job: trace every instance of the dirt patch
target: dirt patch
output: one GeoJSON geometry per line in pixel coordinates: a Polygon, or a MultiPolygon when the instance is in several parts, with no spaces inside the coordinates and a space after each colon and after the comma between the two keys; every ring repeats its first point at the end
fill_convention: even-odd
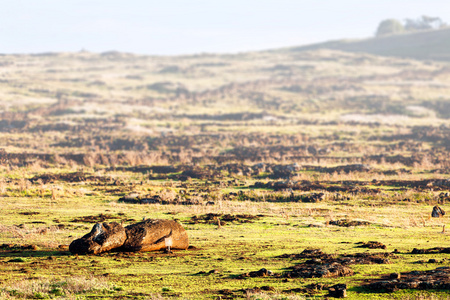
{"type": "Polygon", "coordinates": [[[371,241],[367,242],[359,242],[357,247],[360,248],[378,249],[386,249],[387,247],[383,244],[379,242],[375,241],[371,241]]]}
{"type": "Polygon", "coordinates": [[[170,205],[168,204],[175,205],[199,205],[204,203],[198,198],[189,198],[174,194],[170,196],[166,196],[163,198],[158,195],[146,195],[142,196],[132,193],[134,194],[127,195],[118,199],[119,202],[122,202],[134,204],[153,204],[170,205]]]}
{"type": "Polygon", "coordinates": [[[373,224],[367,221],[358,221],[345,219],[341,219],[339,220],[332,220],[328,222],[329,225],[333,225],[343,227],[348,227],[361,226],[365,226],[373,224]]]}
{"type": "Polygon", "coordinates": [[[120,219],[122,217],[118,216],[115,216],[107,214],[98,214],[100,215],[84,216],[78,217],[71,220],[70,222],[75,222],[94,223],[100,223],[104,222],[108,220],[116,219],[120,219]]]}
{"type": "Polygon", "coordinates": [[[387,258],[396,257],[390,253],[366,253],[346,254],[337,256],[325,253],[319,249],[306,249],[302,252],[297,254],[286,254],[276,257],[278,258],[301,259],[309,259],[290,268],[291,270],[280,275],[274,275],[289,278],[333,278],[337,277],[350,276],[354,274],[353,270],[347,266],[349,265],[360,264],[388,264],[392,262],[387,258]]]}
{"type": "Polygon", "coordinates": [[[338,277],[351,276],[354,274],[353,270],[337,262],[327,263],[322,264],[320,261],[314,260],[303,264],[297,265],[291,268],[292,270],[283,274],[283,277],[292,278],[334,278],[338,277]]]}
{"type": "Polygon", "coordinates": [[[19,214],[24,215],[37,215],[41,213],[37,212],[19,212],[19,214]]]}
{"type": "Polygon", "coordinates": [[[223,177],[221,173],[212,170],[200,168],[201,167],[192,167],[184,170],[181,174],[176,176],[177,179],[181,181],[186,181],[190,179],[210,180],[223,177]]]}
{"type": "Polygon", "coordinates": [[[239,215],[221,214],[210,213],[203,215],[196,215],[192,217],[188,223],[191,224],[213,224],[218,225],[219,220],[221,225],[225,225],[228,223],[252,223],[265,215],[255,215],[237,214],[239,215]]]}
{"type": "Polygon", "coordinates": [[[378,280],[365,286],[367,289],[378,292],[393,292],[402,289],[412,289],[427,290],[431,289],[450,290],[450,267],[440,267],[433,270],[425,271],[414,271],[406,273],[396,273],[385,275],[378,280]]]}
{"type": "Polygon", "coordinates": [[[277,258],[302,259],[310,259],[304,262],[306,264],[325,264],[338,263],[343,265],[362,264],[386,264],[390,263],[389,258],[395,258],[396,256],[390,253],[361,253],[337,255],[333,255],[325,253],[320,249],[305,249],[303,252],[295,254],[284,254],[280,256],[277,256],[277,258]]]}
{"type": "Polygon", "coordinates": [[[306,249],[301,252],[302,253],[290,254],[284,254],[276,257],[279,258],[286,258],[295,259],[314,258],[327,259],[331,259],[336,256],[324,253],[321,249],[306,249]]]}
{"type": "Polygon", "coordinates": [[[249,277],[265,277],[274,276],[274,273],[271,271],[264,268],[261,269],[257,271],[253,271],[239,275],[237,278],[239,279],[243,279],[249,277]]]}
{"type": "Polygon", "coordinates": [[[307,203],[316,203],[321,201],[325,199],[325,194],[323,193],[313,193],[309,195],[305,195],[301,197],[301,201],[307,203]]]}
{"type": "Polygon", "coordinates": [[[57,181],[72,182],[98,181],[107,181],[110,179],[103,177],[90,175],[90,174],[82,172],[73,172],[75,173],[57,174],[53,174],[51,173],[39,175],[32,178],[29,180],[33,183],[39,181],[40,181],[45,184],[57,181]]]}
{"type": "Polygon", "coordinates": [[[336,173],[340,173],[361,172],[368,172],[372,171],[372,169],[370,165],[364,164],[352,164],[350,165],[345,165],[333,167],[308,166],[303,166],[303,168],[307,170],[320,172],[323,173],[330,173],[328,174],[336,173]]]}
{"type": "Polygon", "coordinates": [[[8,251],[15,251],[32,250],[36,250],[38,249],[36,245],[31,245],[27,244],[23,245],[13,244],[1,244],[0,247],[1,250],[8,251]]]}
{"type": "Polygon", "coordinates": [[[398,257],[390,253],[384,253],[386,252],[378,253],[367,253],[363,252],[363,253],[348,254],[340,256],[337,260],[339,262],[345,265],[360,264],[389,264],[392,262],[388,259],[390,258],[396,258],[398,257]]]}
{"type": "Polygon", "coordinates": [[[450,248],[440,247],[436,247],[434,248],[424,249],[420,249],[414,248],[411,253],[412,254],[431,254],[446,253],[450,253],[450,248]]]}
{"type": "Polygon", "coordinates": [[[312,296],[311,297],[320,292],[329,288],[328,285],[326,285],[318,283],[314,283],[312,284],[307,285],[303,288],[296,288],[282,291],[284,292],[282,293],[297,293],[308,294],[308,296],[312,296]]]}
{"type": "Polygon", "coordinates": [[[274,292],[276,288],[269,286],[263,286],[259,287],[256,287],[243,289],[235,290],[223,289],[216,292],[220,295],[220,299],[233,299],[248,298],[248,295],[255,294],[253,293],[270,292],[274,292]]]}

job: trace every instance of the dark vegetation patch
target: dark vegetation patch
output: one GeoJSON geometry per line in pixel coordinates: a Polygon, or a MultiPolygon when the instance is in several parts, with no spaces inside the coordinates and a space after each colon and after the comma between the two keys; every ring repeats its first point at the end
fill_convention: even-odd
{"type": "Polygon", "coordinates": [[[321,254],[294,266],[289,268],[291,270],[282,274],[281,277],[294,278],[331,278],[348,276],[352,276],[355,272],[347,266],[355,264],[387,264],[391,262],[386,258],[391,255],[383,253],[374,254],[362,253],[355,254],[351,254],[334,257],[327,254],[321,254]]]}
{"type": "Polygon", "coordinates": [[[339,219],[341,220],[332,220],[328,222],[329,225],[333,225],[343,227],[366,226],[373,224],[367,221],[360,221],[344,219],[339,219]]]}
{"type": "Polygon", "coordinates": [[[279,258],[287,258],[296,260],[307,259],[287,269],[288,271],[281,273],[274,273],[264,268],[259,270],[241,274],[235,278],[242,279],[249,277],[262,277],[273,276],[277,278],[332,278],[350,276],[354,275],[354,271],[348,266],[358,264],[388,264],[392,262],[387,258],[396,257],[390,253],[363,253],[336,255],[327,254],[318,249],[305,249],[303,252],[295,254],[286,254],[276,257],[279,258]]]}
{"type": "Polygon", "coordinates": [[[108,181],[111,179],[107,178],[98,176],[94,176],[83,172],[73,172],[75,173],[49,174],[44,174],[36,176],[30,179],[31,182],[35,182],[40,181],[45,184],[57,181],[74,182],[98,181],[108,181]]]}
{"type": "Polygon", "coordinates": [[[284,254],[276,258],[287,258],[295,260],[309,259],[303,263],[308,264],[323,264],[338,263],[343,265],[362,264],[389,264],[390,262],[388,258],[395,258],[396,256],[390,253],[360,253],[350,254],[334,255],[325,253],[320,249],[304,249],[301,253],[291,254],[284,254]]]}
{"type": "Polygon", "coordinates": [[[239,215],[221,214],[209,213],[204,215],[196,215],[192,217],[188,222],[190,224],[213,224],[218,225],[220,220],[220,225],[225,225],[228,223],[252,223],[256,220],[258,220],[265,215],[259,215],[237,214],[239,215]]]}
{"type": "Polygon", "coordinates": [[[350,165],[345,165],[333,167],[308,166],[303,166],[303,168],[310,171],[314,171],[324,173],[340,173],[361,172],[371,172],[373,169],[370,165],[366,164],[352,164],[350,165]]]}
{"type": "Polygon", "coordinates": [[[70,222],[74,222],[93,223],[99,223],[111,220],[115,220],[123,218],[120,216],[116,216],[100,213],[102,214],[97,215],[85,216],[77,217],[71,220],[70,222]]]}
{"type": "Polygon", "coordinates": [[[283,277],[292,278],[332,278],[350,276],[354,275],[354,271],[348,267],[337,262],[325,263],[318,262],[320,263],[307,263],[296,265],[290,268],[291,270],[283,274],[283,277]]]}
{"type": "Polygon", "coordinates": [[[37,215],[41,213],[39,212],[31,211],[33,212],[28,211],[26,212],[19,212],[19,214],[24,215],[37,215]]]}
{"type": "Polygon", "coordinates": [[[187,118],[197,120],[203,120],[226,121],[245,121],[258,119],[262,119],[265,117],[272,117],[268,114],[266,113],[256,113],[244,112],[242,113],[217,114],[216,115],[204,114],[198,114],[188,115],[184,114],[174,116],[177,118],[182,118],[180,119],[187,118]]]}
{"type": "Polygon", "coordinates": [[[319,283],[313,283],[307,285],[303,288],[297,288],[289,289],[282,291],[285,293],[299,293],[306,294],[311,297],[319,293],[324,290],[326,290],[330,287],[328,285],[319,283]]]}
{"type": "Polygon", "coordinates": [[[23,244],[25,245],[13,244],[1,244],[0,247],[1,250],[6,251],[14,251],[33,250],[37,250],[37,246],[35,245],[23,244]]]}
{"type": "Polygon", "coordinates": [[[446,253],[450,253],[450,248],[446,247],[436,247],[434,248],[424,249],[420,249],[414,248],[411,253],[412,254],[431,254],[446,253]]]}
{"type": "Polygon", "coordinates": [[[368,242],[359,242],[357,247],[360,248],[378,249],[385,249],[387,248],[386,245],[383,244],[379,242],[375,241],[370,241],[368,242]]]}
{"type": "Polygon", "coordinates": [[[450,268],[446,266],[440,267],[433,270],[425,271],[416,271],[401,273],[394,273],[382,276],[381,279],[364,286],[366,289],[377,292],[394,292],[398,290],[405,289],[430,290],[432,289],[437,290],[450,290],[450,268]]]}

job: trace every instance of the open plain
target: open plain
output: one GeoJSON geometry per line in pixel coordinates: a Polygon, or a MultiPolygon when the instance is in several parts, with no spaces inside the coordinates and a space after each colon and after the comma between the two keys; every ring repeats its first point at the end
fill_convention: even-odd
{"type": "Polygon", "coordinates": [[[299,51],[295,48],[230,55],[209,54],[168,57],[145,56],[115,52],[44,53],[37,55],[0,55],[0,205],[0,298],[7,299],[313,299],[344,296],[350,299],[448,299],[450,295],[450,247],[447,229],[448,216],[441,213],[432,218],[433,206],[445,211],[450,200],[450,66],[448,62],[406,59],[330,50],[299,51]],[[178,221],[187,231],[190,247],[186,250],[143,252],[110,251],[96,255],[72,255],[68,244],[89,232],[96,222],[114,222],[130,225],[144,219],[166,219],[178,221]]]}

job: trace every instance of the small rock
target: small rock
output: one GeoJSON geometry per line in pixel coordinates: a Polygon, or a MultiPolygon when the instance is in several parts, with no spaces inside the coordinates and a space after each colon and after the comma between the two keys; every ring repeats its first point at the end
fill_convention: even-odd
{"type": "Polygon", "coordinates": [[[445,215],[445,211],[441,208],[438,206],[434,206],[432,212],[431,216],[437,218],[439,218],[445,215]]]}
{"type": "Polygon", "coordinates": [[[399,279],[401,278],[401,274],[399,273],[391,273],[389,277],[391,279],[399,279]]]}
{"type": "Polygon", "coordinates": [[[331,286],[328,290],[329,292],[328,296],[336,298],[343,298],[347,297],[346,291],[347,287],[346,284],[338,284],[331,286]]]}

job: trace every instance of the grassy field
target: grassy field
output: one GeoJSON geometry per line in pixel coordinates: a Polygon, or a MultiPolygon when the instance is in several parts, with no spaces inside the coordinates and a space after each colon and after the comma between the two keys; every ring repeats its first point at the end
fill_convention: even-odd
{"type": "Polygon", "coordinates": [[[450,102],[450,67],[446,62],[410,60],[328,50],[310,51],[272,51],[224,55],[207,54],[194,56],[154,57],[112,52],[99,54],[84,52],[0,56],[0,136],[2,151],[0,155],[0,266],[0,293],[2,299],[316,299],[325,298],[335,284],[345,284],[348,299],[449,299],[449,273],[448,217],[431,218],[432,208],[437,205],[445,210],[450,197],[450,102]],[[72,255],[67,249],[71,242],[89,232],[96,222],[136,223],[144,218],[178,220],[187,231],[191,247],[186,251],[162,252],[110,252],[97,255],[72,255]],[[140,195],[132,204],[118,200],[131,193],[140,195]],[[154,204],[142,204],[145,199],[153,199],[154,204]]]}

